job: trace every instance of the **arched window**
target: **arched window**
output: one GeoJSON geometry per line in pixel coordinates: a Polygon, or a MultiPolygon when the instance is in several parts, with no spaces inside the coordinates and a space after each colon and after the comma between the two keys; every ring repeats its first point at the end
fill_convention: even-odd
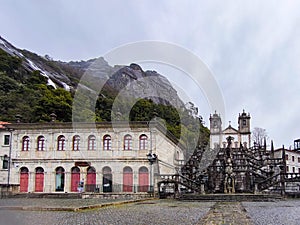
{"type": "Polygon", "coordinates": [[[37,151],[44,151],[45,149],[45,137],[43,136],[39,136],[37,139],[37,151]]]}
{"type": "Polygon", "coordinates": [[[57,167],[55,171],[56,175],[55,184],[55,190],[58,191],[64,191],[65,179],[65,172],[64,168],[60,167],[57,167]]]}
{"type": "Polygon", "coordinates": [[[75,135],[74,137],[73,135],[73,151],[79,151],[80,137],[79,135],[75,135]]]}
{"type": "Polygon", "coordinates": [[[4,154],[3,163],[2,169],[8,169],[8,164],[9,162],[8,157],[9,156],[5,155],[4,154]]]}
{"type": "Polygon", "coordinates": [[[59,137],[58,135],[57,144],[57,150],[60,151],[64,151],[65,149],[65,136],[61,135],[59,137]]]}
{"type": "Polygon", "coordinates": [[[30,140],[28,136],[24,136],[22,140],[22,151],[29,151],[30,144],[30,140]]]}
{"type": "Polygon", "coordinates": [[[130,135],[126,135],[124,138],[124,150],[132,150],[132,136],[130,135]]]}
{"type": "Polygon", "coordinates": [[[139,149],[142,150],[146,150],[148,146],[148,138],[145,134],[141,134],[143,135],[140,135],[139,140],[139,149]]]}
{"type": "Polygon", "coordinates": [[[90,135],[88,138],[88,150],[96,150],[96,137],[94,135],[90,135]]]}
{"type": "Polygon", "coordinates": [[[109,135],[105,135],[103,138],[103,146],[104,150],[111,150],[111,144],[112,144],[111,140],[111,136],[109,135]]]}
{"type": "Polygon", "coordinates": [[[113,188],[112,187],[112,180],[113,180],[111,168],[106,166],[102,169],[103,177],[103,181],[102,179],[103,187],[102,185],[103,191],[104,192],[112,192],[113,188]]]}

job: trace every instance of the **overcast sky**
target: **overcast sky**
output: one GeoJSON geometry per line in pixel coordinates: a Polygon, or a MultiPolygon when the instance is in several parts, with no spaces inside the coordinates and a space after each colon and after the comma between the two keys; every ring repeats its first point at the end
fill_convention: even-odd
{"type": "MultiPolygon", "coordinates": [[[[252,128],[261,127],[266,129],[270,138],[274,140],[275,146],[279,147],[283,144],[287,147],[293,144],[294,139],[300,138],[300,99],[300,1],[257,1],[253,0],[215,1],[178,1],[174,0],[166,1],[119,0],[101,1],[97,0],[93,1],[62,0],[52,1],[29,0],[25,1],[11,0],[0,0],[0,35],[17,47],[29,50],[41,55],[49,54],[54,59],[65,61],[76,60],[85,60],[105,55],[109,51],[121,45],[138,41],[155,40],[173,43],[187,49],[199,57],[213,73],[223,95],[226,109],[226,120],[222,122],[225,128],[231,119],[233,126],[237,127],[237,115],[244,109],[252,115],[252,128]]],[[[200,108],[200,113],[204,118],[208,126],[208,116],[213,110],[203,105],[201,90],[185,87],[182,83],[177,86],[185,91],[200,108]]],[[[172,74],[165,74],[157,68],[153,68],[172,80],[172,74]]],[[[150,69],[148,64],[145,68],[150,69]]]]}

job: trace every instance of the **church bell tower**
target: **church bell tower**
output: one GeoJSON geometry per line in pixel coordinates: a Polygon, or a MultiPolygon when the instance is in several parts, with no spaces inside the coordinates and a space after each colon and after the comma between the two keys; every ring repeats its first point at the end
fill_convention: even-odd
{"type": "Polygon", "coordinates": [[[240,138],[239,142],[245,147],[249,148],[251,144],[251,137],[250,124],[250,120],[251,118],[249,113],[247,114],[246,115],[245,110],[243,110],[243,111],[240,115],[239,113],[238,122],[238,130],[240,135],[239,139],[240,138]]]}
{"type": "Polygon", "coordinates": [[[210,115],[210,148],[215,148],[221,145],[222,137],[222,123],[220,115],[216,113],[216,110],[215,113],[212,115],[210,115]]]}

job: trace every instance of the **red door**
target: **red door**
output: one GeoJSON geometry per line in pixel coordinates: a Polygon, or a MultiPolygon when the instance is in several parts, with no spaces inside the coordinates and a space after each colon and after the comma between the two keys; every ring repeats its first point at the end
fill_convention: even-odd
{"type": "Polygon", "coordinates": [[[44,173],[36,173],[35,182],[35,192],[43,192],[44,188],[44,173]]]}
{"type": "Polygon", "coordinates": [[[76,192],[78,191],[78,187],[80,180],[80,172],[79,168],[76,167],[72,169],[71,176],[71,192],[76,192]]]}
{"type": "Polygon", "coordinates": [[[35,176],[35,192],[43,192],[44,188],[44,169],[40,167],[38,167],[37,169],[36,167],[35,176]]]}
{"type": "Polygon", "coordinates": [[[131,168],[129,167],[125,167],[123,171],[123,192],[132,192],[133,190],[133,173],[131,168]]]}
{"type": "Polygon", "coordinates": [[[139,191],[142,192],[147,192],[149,189],[149,176],[148,169],[145,167],[143,167],[139,169],[139,191]]]}
{"type": "Polygon", "coordinates": [[[96,172],[94,168],[90,167],[87,172],[87,176],[86,189],[87,192],[94,192],[96,187],[96,172]]]}
{"type": "Polygon", "coordinates": [[[28,192],[28,184],[29,176],[29,172],[27,168],[21,168],[20,175],[20,192],[28,192]]]}

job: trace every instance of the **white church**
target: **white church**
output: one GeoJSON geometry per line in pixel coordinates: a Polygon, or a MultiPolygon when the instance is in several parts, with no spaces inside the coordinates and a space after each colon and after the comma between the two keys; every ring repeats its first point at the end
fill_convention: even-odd
{"type": "Polygon", "coordinates": [[[238,128],[236,129],[232,127],[230,123],[228,127],[224,129],[222,129],[222,123],[221,116],[216,112],[212,115],[210,115],[210,148],[214,149],[219,147],[224,148],[227,146],[227,142],[226,138],[229,136],[233,137],[233,142],[232,140],[233,146],[231,147],[235,148],[239,148],[241,145],[247,148],[249,148],[251,144],[251,140],[250,121],[251,118],[249,113],[247,114],[243,109],[243,112],[238,115],[238,128]]]}

